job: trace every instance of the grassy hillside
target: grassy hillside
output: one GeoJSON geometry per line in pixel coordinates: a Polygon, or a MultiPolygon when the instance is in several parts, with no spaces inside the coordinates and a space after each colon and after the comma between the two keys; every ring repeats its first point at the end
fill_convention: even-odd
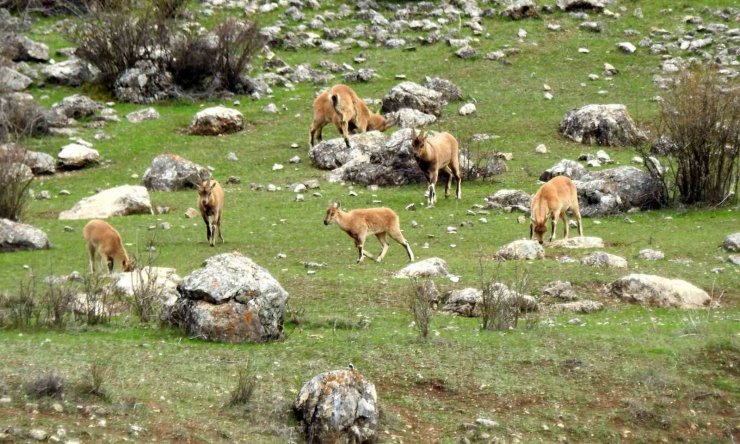
{"type": "MultiPolygon", "coordinates": [[[[528,236],[528,225],[517,223],[518,214],[492,211],[486,224],[465,212],[501,188],[537,191],[539,173],[562,159],[601,149],[572,143],[556,133],[558,124],[567,110],[591,103],[623,103],[640,126],[651,129],[660,110],[651,97],[661,93],[652,83],[662,57],[642,48],[628,56],[614,46],[624,40],[636,43],[653,29],[686,30],[684,15],[700,15],[709,24],[714,9],[732,6],[733,1],[622,0],[619,20],[593,15],[604,27],[602,34],[579,30],[580,19],[561,12],[517,23],[500,17],[484,18],[476,59],[460,60],[444,42],[410,51],[379,48],[345,50],[332,56],[315,49],[275,52],[290,65],[328,60],[377,69],[379,78],[353,86],[361,97],[379,99],[397,82],[398,73],[422,84],[426,75],[452,79],[477,107],[477,114],[465,118],[456,113],[462,103],[448,104],[432,129],[448,131],[467,142],[476,132],[498,135],[494,140],[473,143],[473,148],[514,153],[507,173],[487,181],[463,181],[463,201],[441,199],[435,208],[425,209],[424,184],[373,190],[327,183],[307,159],[307,140],[313,96],[320,86],[302,83],[291,90],[275,86],[273,96],[254,101],[241,95],[228,100],[155,104],[162,118],[133,125],[122,117],[144,106],[122,103],[113,106],[123,119],[102,129],[111,139],[94,141],[94,130],[79,126],[79,137],[93,142],[105,160],[101,166],[37,179],[32,186],[35,191],[48,190],[52,199],[32,201],[25,221],[47,231],[53,248],[48,251],[0,253],[0,291],[14,292],[31,271],[36,278],[86,270],[88,260],[81,234],[85,221],[58,221],[57,215],[100,188],[137,183],[157,153],[175,153],[214,170],[222,185],[229,176],[240,176],[241,185],[225,185],[226,205],[222,226],[226,244],[208,247],[201,220],[184,218],[185,209],[196,206],[196,192],[151,193],[152,205],[170,207],[170,214],[112,218],[131,252],[142,252],[150,241],[157,247],[157,265],[176,268],[181,277],[200,267],[206,257],[237,250],[268,269],[290,294],[291,318],[280,343],[228,345],[191,340],[177,331],[142,325],[130,314],[98,327],[70,326],[66,330],[0,331],[0,397],[5,383],[10,402],[0,404],[0,432],[7,427],[58,429],[81,442],[160,441],[189,442],[283,442],[301,440],[289,407],[302,384],[317,373],[354,364],[377,388],[382,408],[380,442],[455,442],[479,416],[499,422],[498,428],[477,431],[473,438],[486,442],[496,436],[504,442],[654,442],[658,441],[733,442],[740,440],[738,375],[740,344],[737,301],[740,296],[740,268],[728,263],[719,243],[740,226],[737,208],[674,208],[584,220],[585,234],[604,238],[608,252],[627,258],[629,269],[593,269],[555,260],[565,254],[578,259],[586,252],[547,249],[547,259],[530,263],[498,263],[492,258],[501,245],[528,236]],[[371,206],[376,199],[399,213],[405,234],[418,258],[443,257],[460,282],[438,279],[439,291],[466,288],[494,275],[507,283],[524,269],[530,276],[530,293],[538,297],[545,282],[568,279],[581,297],[605,302],[607,309],[569,324],[574,315],[535,315],[539,323],[507,332],[483,331],[478,320],[435,314],[429,341],[419,340],[407,304],[410,283],[390,277],[407,262],[402,248],[393,243],[384,262],[355,265],[355,247],[341,229],[323,226],[324,209],[331,198],[350,209],[371,206]],[[628,306],[606,297],[603,286],[632,271],[685,279],[710,292],[721,303],[717,309],[693,312],[628,306]],[[66,376],[71,387],[95,361],[110,367],[108,402],[67,392],[60,413],[51,407],[56,401],[28,399],[21,385],[48,369],[66,376]],[[219,137],[188,136],[185,129],[199,108],[236,101],[249,124],[245,132],[219,137]],[[245,409],[224,408],[237,373],[248,361],[258,376],[255,398],[245,409]],[[306,193],[306,202],[297,202],[288,185],[309,178],[321,178],[320,198],[306,193]],[[510,47],[521,49],[505,63],[483,59],[484,53],[510,47]],[[663,250],[667,260],[646,262],[637,257],[643,247],[663,250]],[[252,191],[249,183],[278,184],[282,192],[252,191]],[[601,75],[605,61],[621,70],[611,81],[601,75]],[[308,275],[302,261],[326,263],[316,274],[308,275]],[[282,109],[275,115],[260,111],[271,101],[282,109]],[[554,100],[543,99],[543,84],[551,86],[554,100]],[[547,31],[546,23],[560,22],[562,32],[547,31]],[[547,144],[548,155],[533,153],[539,143],[547,144]],[[361,52],[368,60],[361,66],[352,61],[361,52]],[[160,221],[172,224],[170,230],[154,229],[160,221]],[[287,162],[294,154],[303,158],[298,166],[287,162]],[[131,425],[144,427],[138,436],[131,436],[131,425]],[[639,37],[625,36],[625,29],[639,30],[639,37]],[[239,161],[227,161],[228,152],[235,152],[239,161]],[[528,32],[521,42],[516,34],[520,28],[528,32]],[[458,234],[448,234],[447,226],[458,226],[458,234]],[[645,18],[631,14],[639,6],[645,18]],[[403,211],[413,201],[417,211],[403,211]],[[286,167],[272,172],[274,162],[286,167]]],[[[113,100],[92,86],[75,89],[47,85],[30,91],[45,107],[77,91],[102,101],[113,100]]],[[[28,35],[56,49],[70,45],[56,32],[47,32],[56,19],[37,18],[28,35]]],[[[26,147],[55,155],[67,138],[51,137],[27,140],[26,147]]],[[[627,165],[635,154],[632,148],[605,148],[618,164],[627,165]]],[[[200,16],[201,6],[192,5],[198,20],[208,26],[227,13],[218,10],[215,17],[200,16]]],[[[281,9],[259,17],[264,26],[282,18],[281,9]]],[[[362,20],[331,21],[331,27],[354,27],[362,20]]],[[[322,2],[322,10],[335,10],[339,2],[322,2]]],[[[367,239],[370,252],[380,251],[378,241],[367,239]]],[[[323,136],[335,137],[335,128],[328,126],[323,136]]]]}

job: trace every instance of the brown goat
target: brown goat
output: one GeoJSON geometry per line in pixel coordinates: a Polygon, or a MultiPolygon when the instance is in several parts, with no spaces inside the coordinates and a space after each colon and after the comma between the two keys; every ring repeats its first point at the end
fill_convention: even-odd
{"type": "Polygon", "coordinates": [[[215,246],[215,236],[217,230],[219,239],[223,243],[225,242],[221,233],[221,219],[224,202],[224,193],[222,188],[216,180],[205,180],[198,188],[199,199],[198,200],[198,206],[201,214],[206,225],[207,240],[212,247],[215,246]]]}
{"type": "Polygon", "coordinates": [[[413,129],[412,153],[428,182],[428,205],[433,206],[436,202],[436,192],[435,188],[438,178],[438,171],[443,170],[449,175],[445,188],[445,198],[449,197],[452,178],[456,179],[456,198],[461,200],[461,182],[462,178],[460,166],[457,140],[451,134],[444,132],[430,136],[423,130],[417,134],[413,129]]]}
{"type": "Polygon", "coordinates": [[[339,84],[334,86],[328,91],[320,94],[314,101],[313,107],[314,113],[309,135],[309,146],[313,146],[315,139],[320,142],[322,138],[321,133],[324,126],[331,122],[335,124],[338,130],[342,135],[348,148],[350,147],[349,135],[353,130],[362,133],[372,130],[384,131],[390,126],[383,116],[372,112],[361,98],[347,85],[339,84]]]}
{"type": "Polygon", "coordinates": [[[95,219],[88,222],[83,229],[83,235],[86,241],[86,245],[88,250],[90,263],[90,272],[96,272],[96,255],[99,255],[102,260],[107,266],[108,271],[112,272],[115,260],[119,261],[124,272],[128,272],[134,270],[134,264],[129,258],[125,249],[119,232],[112,226],[103,220],[95,219]]]}
{"type": "Polygon", "coordinates": [[[334,222],[353,239],[358,250],[359,257],[357,263],[361,263],[366,256],[373,260],[374,256],[364,250],[365,239],[369,235],[374,234],[382,245],[382,251],[375,261],[380,262],[386,254],[389,245],[386,239],[386,234],[405,247],[410,261],[414,262],[414,256],[409,244],[401,232],[398,214],[388,208],[378,208],[358,209],[347,212],[341,211],[339,202],[334,202],[327,209],[324,224],[329,225],[334,222]]]}
{"type": "Polygon", "coordinates": [[[539,243],[544,244],[543,236],[547,230],[546,223],[548,218],[552,218],[552,232],[549,241],[554,241],[556,234],[557,219],[562,219],[564,224],[564,239],[569,238],[569,226],[566,211],[570,209],[577,220],[579,235],[583,237],[583,232],[577,190],[571,179],[566,176],[557,176],[541,186],[532,199],[531,208],[530,239],[536,234],[539,243]]]}

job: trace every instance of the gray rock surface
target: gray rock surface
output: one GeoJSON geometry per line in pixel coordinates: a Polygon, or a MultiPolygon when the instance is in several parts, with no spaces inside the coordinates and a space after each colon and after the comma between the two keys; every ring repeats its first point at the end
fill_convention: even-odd
{"type": "Polygon", "coordinates": [[[374,385],[355,369],[336,370],[319,374],[307,382],[301,389],[294,403],[293,407],[299,420],[305,423],[305,438],[308,443],[323,443],[336,442],[359,443],[371,442],[376,435],[379,417],[378,397],[374,385]]]}
{"type": "MultiPolygon", "coordinates": [[[[466,288],[464,289],[451,291],[445,301],[442,311],[448,313],[469,317],[480,317],[483,309],[483,291],[476,288],[466,288]]],[[[497,305],[505,302],[521,311],[533,311],[538,309],[538,303],[532,296],[520,294],[509,289],[505,284],[499,283],[492,283],[489,291],[490,297],[495,298],[493,304],[497,305]]]]}
{"type": "Polygon", "coordinates": [[[92,196],[84,198],[77,203],[71,210],[62,211],[59,216],[59,220],[74,220],[85,219],[104,218],[134,214],[152,214],[153,212],[148,192],[145,187],[139,186],[124,185],[104,190],[92,196]]]}
{"type": "Polygon", "coordinates": [[[116,79],[114,86],[114,92],[117,99],[124,102],[144,104],[151,103],[167,99],[176,97],[174,85],[171,73],[162,70],[153,62],[146,60],[139,60],[134,65],[134,67],[126,70],[116,79]]]}
{"type": "Polygon", "coordinates": [[[664,190],[660,181],[645,171],[632,166],[622,166],[616,168],[591,172],[575,181],[579,197],[581,214],[586,217],[614,214],[626,211],[632,208],[649,209],[659,208],[663,202],[664,190]]]}
{"type": "Polygon", "coordinates": [[[544,171],[539,178],[540,181],[546,182],[556,176],[564,175],[574,180],[578,180],[587,175],[589,173],[579,162],[567,159],[563,159],[552,167],[544,171]]]}
{"type": "Polygon", "coordinates": [[[393,275],[396,278],[418,278],[441,277],[446,277],[449,273],[446,261],[437,257],[433,257],[427,259],[411,263],[406,266],[393,275]]]}
{"type": "Polygon", "coordinates": [[[41,152],[30,151],[23,149],[20,145],[14,144],[2,144],[0,147],[0,152],[8,151],[9,150],[17,152],[18,159],[23,159],[23,163],[29,167],[34,175],[51,174],[55,173],[55,167],[56,161],[51,155],[41,152]]]}
{"type": "Polygon", "coordinates": [[[83,168],[90,165],[98,163],[100,160],[100,155],[98,151],[91,147],[80,143],[71,143],[62,147],[57,155],[58,161],[58,165],[60,169],[76,169],[83,168]]]}
{"type": "Polygon", "coordinates": [[[542,291],[543,295],[548,296],[567,301],[573,301],[579,299],[572,287],[571,283],[567,281],[554,281],[546,284],[542,291]]]}
{"type": "Polygon", "coordinates": [[[50,249],[50,243],[48,237],[45,232],[33,226],[0,218],[0,252],[7,251],[50,249]]]}
{"type": "Polygon", "coordinates": [[[149,107],[132,112],[126,115],[127,120],[132,123],[139,123],[146,120],[156,120],[160,118],[160,115],[155,108],[149,107]]]}
{"type": "Polygon", "coordinates": [[[740,251],[740,231],[729,235],[725,238],[721,245],[724,250],[730,252],[736,252],[740,251]]]}
{"type": "Polygon", "coordinates": [[[596,144],[604,146],[627,146],[640,144],[648,139],[636,125],[630,116],[625,106],[620,104],[608,104],[606,105],[588,105],[581,108],[572,110],[567,113],[561,122],[559,128],[560,133],[577,142],[587,144],[596,144]]]}
{"type": "Polygon", "coordinates": [[[497,251],[496,256],[498,259],[505,260],[529,260],[544,259],[544,249],[536,240],[516,240],[503,246],[497,251]]]}
{"type": "Polygon", "coordinates": [[[288,294],[268,271],[240,253],[224,253],[205,260],[204,267],[196,270],[182,280],[177,288],[179,295],[173,306],[166,310],[166,321],[181,327],[190,335],[210,341],[231,342],[262,342],[282,338],[284,317],[288,294]]]}
{"type": "Polygon", "coordinates": [[[627,260],[621,257],[604,252],[594,252],[582,258],[580,262],[584,265],[598,267],[621,268],[627,268],[627,260]]]}
{"type": "Polygon", "coordinates": [[[78,87],[86,83],[92,83],[97,79],[99,72],[95,67],[76,57],[72,57],[61,62],[45,66],[41,69],[41,73],[47,83],[56,84],[74,87],[78,87]]]}
{"type": "Polygon", "coordinates": [[[500,15],[508,17],[514,20],[519,20],[527,18],[538,17],[538,9],[534,0],[515,0],[504,8],[500,13],[500,15]]]}
{"type": "Polygon", "coordinates": [[[521,190],[500,189],[494,195],[486,197],[486,207],[493,209],[505,209],[508,211],[515,209],[525,212],[529,212],[532,196],[521,190]]]}
{"type": "Polygon", "coordinates": [[[15,91],[23,91],[31,85],[32,79],[25,75],[7,66],[0,66],[0,92],[15,91]]]}
{"type": "Polygon", "coordinates": [[[103,106],[97,102],[86,96],[81,94],[74,94],[74,95],[63,98],[59,103],[55,103],[52,107],[53,110],[69,118],[78,119],[91,116],[97,112],[103,109],[103,106]]]}
{"type": "Polygon", "coordinates": [[[611,295],[624,301],[641,305],[657,307],[692,308],[704,308],[709,306],[711,299],[707,292],[686,281],[678,279],[671,279],[653,275],[639,274],[631,274],[612,283],[609,289],[611,295]]]}
{"type": "Polygon", "coordinates": [[[436,91],[422,86],[413,82],[405,81],[394,87],[383,97],[382,113],[389,113],[404,108],[410,108],[439,117],[441,114],[443,102],[443,95],[436,91]]]}
{"type": "Polygon", "coordinates": [[[240,131],[244,128],[244,118],[241,112],[237,110],[220,106],[204,109],[196,114],[189,127],[190,134],[197,135],[218,135],[227,134],[240,131]]]}
{"type": "Polygon", "coordinates": [[[552,312],[569,312],[587,314],[603,310],[604,306],[602,302],[590,300],[581,300],[572,302],[553,304],[547,308],[552,312]]]}
{"type": "Polygon", "coordinates": [[[450,80],[438,77],[425,77],[425,87],[438,92],[442,95],[442,99],[448,102],[459,101],[463,99],[463,95],[461,89],[450,80]]]}
{"type": "Polygon", "coordinates": [[[657,250],[649,249],[644,249],[639,252],[639,258],[645,260],[652,260],[650,261],[660,260],[664,259],[665,256],[663,252],[657,250]]]}
{"type": "Polygon", "coordinates": [[[3,43],[9,47],[10,57],[15,62],[23,61],[40,62],[45,62],[49,60],[49,49],[46,44],[34,41],[23,35],[18,34],[8,38],[8,41],[3,43]]]}
{"type": "Polygon", "coordinates": [[[203,181],[211,178],[211,174],[209,170],[201,166],[179,156],[172,154],[163,154],[154,158],[150,166],[145,172],[142,178],[142,183],[148,190],[157,191],[176,191],[184,189],[196,189],[203,181]]]}
{"type": "MultiPolygon", "coordinates": [[[[576,236],[565,239],[557,239],[546,244],[549,247],[553,247],[573,249],[600,248],[604,248],[604,243],[602,238],[585,236],[576,236]]],[[[571,231],[571,236],[573,232],[571,231]]]]}
{"type": "Polygon", "coordinates": [[[434,123],[437,119],[434,115],[424,113],[415,109],[407,108],[403,108],[385,115],[387,121],[389,120],[401,128],[420,128],[434,123]]]}

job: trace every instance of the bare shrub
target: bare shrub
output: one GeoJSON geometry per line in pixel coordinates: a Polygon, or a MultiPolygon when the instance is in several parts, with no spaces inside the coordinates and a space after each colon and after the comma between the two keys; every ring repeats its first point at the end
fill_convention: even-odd
{"type": "MultiPolygon", "coordinates": [[[[481,266],[482,299],[481,306],[481,328],[487,330],[506,331],[517,327],[523,304],[523,296],[528,288],[529,276],[527,269],[518,270],[518,268],[514,270],[514,276],[508,286],[500,282],[500,267],[499,265],[492,278],[487,279],[483,277],[483,271],[481,266]]],[[[528,321],[527,328],[531,327],[528,321]]]]}
{"type": "Polygon", "coordinates": [[[213,56],[215,82],[224,89],[238,93],[245,92],[246,85],[242,76],[252,58],[264,45],[264,39],[256,22],[250,21],[244,21],[228,18],[216,27],[213,32],[216,37],[216,47],[213,56]]]}
{"type": "Polygon", "coordinates": [[[112,372],[110,367],[96,362],[91,364],[87,372],[77,386],[77,390],[80,394],[97,397],[105,401],[110,400],[110,395],[108,390],[106,387],[107,382],[112,372]]]}
{"type": "Polygon", "coordinates": [[[27,395],[33,398],[51,397],[52,398],[61,398],[64,391],[65,379],[61,376],[52,371],[50,371],[34,378],[25,384],[25,391],[27,395]]]}
{"type": "Polygon", "coordinates": [[[210,82],[214,74],[214,46],[207,36],[188,33],[173,44],[169,69],[176,84],[185,90],[206,91],[207,95],[213,92],[214,84],[210,82]]]}
{"type": "Polygon", "coordinates": [[[29,188],[33,179],[33,175],[30,169],[25,163],[26,152],[22,148],[18,148],[11,145],[5,148],[0,147],[0,218],[9,219],[15,221],[20,220],[27,206],[29,195],[29,188]]]}
{"type": "Polygon", "coordinates": [[[461,138],[459,148],[461,155],[461,169],[466,180],[471,180],[478,179],[485,180],[490,179],[507,171],[507,167],[504,160],[500,158],[497,151],[484,149],[479,142],[474,141],[470,138],[461,138]]]}
{"type": "Polygon", "coordinates": [[[20,100],[9,97],[0,97],[0,143],[12,142],[20,140],[26,137],[33,137],[47,134],[49,131],[49,125],[46,112],[43,108],[33,101],[27,100],[20,100]]]}
{"type": "Polygon", "coordinates": [[[40,301],[41,308],[43,312],[43,319],[40,319],[40,324],[46,325],[57,328],[63,328],[71,313],[76,293],[74,289],[64,283],[57,283],[52,279],[48,279],[46,288],[41,296],[40,301]]]}
{"type": "Polygon", "coordinates": [[[30,276],[20,281],[18,291],[14,294],[4,294],[0,299],[0,309],[3,313],[2,317],[3,325],[18,329],[31,327],[38,318],[38,311],[36,301],[36,285],[34,277],[30,276]]]}
{"type": "Polygon", "coordinates": [[[413,316],[415,328],[418,330],[420,336],[424,341],[428,338],[431,322],[434,312],[433,310],[432,292],[430,288],[434,288],[434,292],[436,292],[432,281],[419,282],[414,280],[409,291],[409,306],[413,316]]]}
{"type": "Polygon", "coordinates": [[[141,322],[146,324],[159,319],[162,308],[162,302],[164,298],[165,287],[159,282],[156,267],[156,263],[158,255],[153,247],[154,240],[150,239],[147,243],[146,256],[142,260],[138,253],[134,258],[134,262],[138,265],[133,272],[132,281],[132,296],[130,300],[131,309],[141,322]]]}
{"type": "Polygon", "coordinates": [[[653,174],[664,180],[674,199],[678,197],[681,202],[690,204],[696,203],[719,204],[730,199],[736,202],[740,170],[740,88],[736,85],[724,84],[713,68],[704,67],[691,71],[683,72],[665,95],[662,105],[659,137],[672,142],[666,144],[668,169],[664,176],[651,162],[645,162],[653,174]]]}
{"type": "Polygon", "coordinates": [[[112,314],[110,308],[114,298],[111,282],[109,277],[101,273],[89,273],[83,277],[81,295],[75,302],[75,310],[76,318],[87,325],[105,324],[109,322],[112,314]]]}
{"type": "Polygon", "coordinates": [[[230,398],[228,404],[230,406],[245,406],[249,403],[253,396],[256,388],[257,379],[249,360],[246,365],[238,370],[237,375],[236,383],[230,394],[230,398]]]}

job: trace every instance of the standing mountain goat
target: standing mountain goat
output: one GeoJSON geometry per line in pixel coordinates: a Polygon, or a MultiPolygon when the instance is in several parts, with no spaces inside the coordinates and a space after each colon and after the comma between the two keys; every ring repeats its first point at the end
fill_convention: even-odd
{"type": "Polygon", "coordinates": [[[364,250],[365,238],[371,234],[375,234],[382,245],[382,251],[375,261],[380,262],[386,254],[388,247],[386,239],[386,234],[405,247],[410,261],[414,262],[414,256],[409,244],[401,232],[398,214],[388,208],[378,208],[358,209],[347,212],[342,211],[338,202],[330,204],[327,209],[324,224],[329,225],[334,222],[353,239],[358,250],[359,256],[357,263],[361,263],[365,256],[374,259],[372,255],[364,250]]]}
{"type": "Polygon", "coordinates": [[[339,84],[334,86],[328,91],[322,92],[313,102],[313,120],[309,135],[309,146],[313,146],[315,141],[322,141],[322,128],[330,123],[334,123],[337,129],[342,135],[348,148],[350,147],[349,140],[349,134],[355,130],[361,133],[373,130],[383,131],[391,126],[382,115],[371,112],[365,103],[349,86],[339,84]]]}
{"type": "Polygon", "coordinates": [[[462,178],[460,166],[457,141],[451,134],[444,132],[430,136],[423,130],[417,134],[414,129],[412,144],[412,153],[428,182],[428,205],[433,206],[436,202],[436,193],[435,188],[438,178],[438,171],[443,170],[449,175],[445,188],[445,198],[449,197],[452,178],[456,179],[456,198],[461,200],[461,182],[462,178]]]}
{"type": "Polygon", "coordinates": [[[134,270],[134,264],[129,258],[125,249],[120,235],[118,231],[108,223],[102,220],[95,219],[88,222],[83,229],[83,233],[88,251],[90,263],[90,272],[96,272],[96,255],[99,255],[102,260],[107,266],[108,271],[112,272],[115,260],[119,261],[124,272],[128,272],[134,270]]]}
{"type": "Polygon", "coordinates": [[[218,182],[214,180],[205,180],[198,188],[199,199],[198,200],[198,207],[206,225],[207,240],[212,247],[215,246],[215,238],[217,230],[219,239],[224,244],[224,240],[221,233],[221,219],[224,202],[224,193],[222,188],[218,182]]]}
{"type": "Polygon", "coordinates": [[[564,238],[567,239],[569,235],[569,225],[566,211],[570,209],[577,220],[579,235],[583,236],[582,224],[576,187],[568,176],[557,176],[541,186],[532,199],[531,208],[530,239],[536,234],[539,243],[543,244],[543,236],[547,230],[546,223],[548,218],[552,218],[552,231],[550,241],[555,240],[557,220],[562,218],[564,225],[564,238]]]}

